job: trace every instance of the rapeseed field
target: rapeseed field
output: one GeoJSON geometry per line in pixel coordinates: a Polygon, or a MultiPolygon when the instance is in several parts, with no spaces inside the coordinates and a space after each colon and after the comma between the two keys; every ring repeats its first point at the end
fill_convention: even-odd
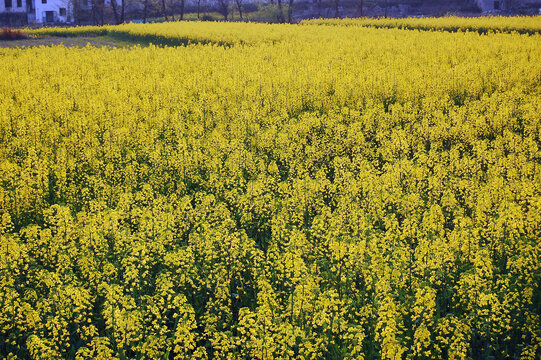
{"type": "Polygon", "coordinates": [[[202,22],[35,30],[33,35],[102,33],[156,44],[120,48],[56,46],[0,50],[0,358],[9,359],[473,359],[539,359],[541,355],[541,50],[540,17],[495,19],[495,31],[479,31],[491,23],[485,19],[429,19],[417,27],[360,25],[364,20],[306,22],[300,25],[202,22]],[[463,29],[447,29],[450,25],[468,23],[463,29]]]}

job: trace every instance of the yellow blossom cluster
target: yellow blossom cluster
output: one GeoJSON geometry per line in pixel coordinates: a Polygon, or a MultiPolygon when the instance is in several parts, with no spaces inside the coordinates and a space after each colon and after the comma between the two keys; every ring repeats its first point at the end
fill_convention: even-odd
{"type": "Polygon", "coordinates": [[[137,38],[188,39],[189,46],[162,46],[0,49],[0,313],[0,358],[9,359],[505,359],[539,360],[541,347],[541,35],[419,31],[352,26],[168,23],[153,25],[130,24],[110,29],[137,38]]]}
{"type": "Polygon", "coordinates": [[[541,33],[541,16],[516,16],[512,17],[500,16],[491,16],[472,18],[468,18],[455,16],[441,17],[436,18],[432,17],[411,18],[358,18],[336,19],[315,19],[301,21],[306,25],[315,25],[362,26],[381,28],[392,28],[441,31],[448,31],[455,32],[457,31],[466,32],[470,31],[484,33],[508,33],[515,32],[523,34],[537,34],[541,33]]]}
{"type": "Polygon", "coordinates": [[[48,27],[27,30],[28,34],[38,37],[43,36],[58,36],[63,37],[78,36],[90,34],[97,35],[106,35],[130,41],[173,46],[195,44],[205,44],[209,43],[217,45],[250,44],[263,43],[261,42],[275,43],[286,39],[290,40],[312,38],[323,36],[333,36],[329,31],[314,31],[318,26],[309,26],[305,28],[290,24],[278,24],[227,22],[192,22],[187,21],[173,23],[169,22],[149,24],[137,23],[130,23],[113,26],[108,26],[48,27]]]}

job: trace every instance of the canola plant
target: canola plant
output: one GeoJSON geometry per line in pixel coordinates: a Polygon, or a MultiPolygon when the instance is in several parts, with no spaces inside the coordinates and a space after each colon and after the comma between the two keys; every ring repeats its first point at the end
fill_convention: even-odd
{"type": "Polygon", "coordinates": [[[393,28],[427,30],[436,31],[495,33],[510,33],[514,32],[524,34],[537,34],[541,33],[541,16],[517,16],[513,17],[491,16],[487,16],[475,18],[469,18],[454,16],[436,18],[432,17],[408,18],[362,18],[340,19],[317,19],[305,20],[301,23],[308,24],[330,25],[345,26],[363,26],[381,28],[393,28]]]}
{"type": "MultiPolygon", "coordinates": [[[[106,30],[158,39],[188,39],[187,46],[172,47],[72,48],[60,46],[0,50],[0,348],[3,359],[274,359],[540,359],[541,348],[541,36],[536,34],[423,31],[352,26],[227,24],[223,23],[124,25],[106,30]]],[[[89,31],[83,28],[47,31],[89,31]]]]}

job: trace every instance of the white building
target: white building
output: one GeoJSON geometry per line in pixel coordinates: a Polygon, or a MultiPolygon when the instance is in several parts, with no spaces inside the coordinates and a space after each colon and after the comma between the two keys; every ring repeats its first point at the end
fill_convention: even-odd
{"type": "Polygon", "coordinates": [[[42,24],[69,23],[73,21],[73,14],[71,0],[0,0],[0,23],[4,23],[10,25],[24,25],[24,23],[33,24],[42,24]]]}
{"type": "Polygon", "coordinates": [[[34,10],[33,14],[29,12],[29,23],[41,24],[56,23],[68,23],[73,22],[72,5],[70,0],[31,0],[34,6],[34,10]]]}
{"type": "Polygon", "coordinates": [[[26,15],[29,5],[26,0],[0,0],[0,24],[4,23],[10,25],[20,25],[24,24],[28,20],[26,15]]]}

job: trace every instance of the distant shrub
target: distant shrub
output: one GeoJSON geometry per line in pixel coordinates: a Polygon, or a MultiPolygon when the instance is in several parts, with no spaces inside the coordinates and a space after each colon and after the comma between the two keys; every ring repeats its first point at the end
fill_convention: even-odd
{"type": "Polygon", "coordinates": [[[7,27],[0,29],[0,40],[14,40],[23,39],[27,37],[25,33],[23,31],[7,27]]]}
{"type": "Polygon", "coordinates": [[[216,20],[213,16],[208,14],[203,14],[205,15],[201,16],[201,21],[214,21],[216,20]]]}
{"type": "Polygon", "coordinates": [[[285,21],[287,19],[288,9],[288,5],[283,3],[282,10],[282,16],[280,16],[280,11],[278,5],[274,4],[270,4],[262,5],[260,3],[258,10],[250,14],[251,18],[258,21],[262,21],[272,23],[277,23],[285,21]]]}

